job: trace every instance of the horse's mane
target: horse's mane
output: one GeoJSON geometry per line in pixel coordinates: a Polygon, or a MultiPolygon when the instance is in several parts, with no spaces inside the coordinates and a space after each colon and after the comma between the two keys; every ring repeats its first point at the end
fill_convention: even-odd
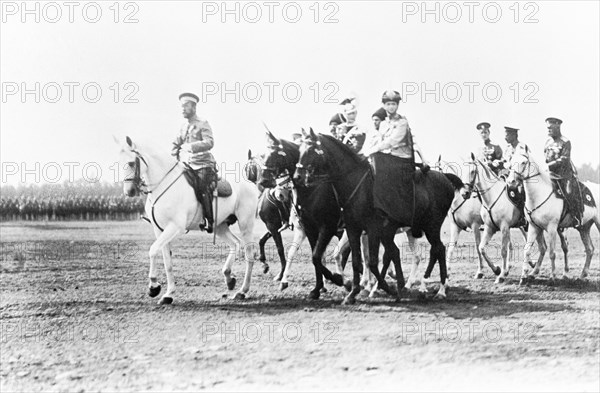
{"type": "Polygon", "coordinates": [[[355,164],[359,166],[364,167],[369,165],[367,159],[361,156],[356,153],[349,147],[345,144],[340,141],[336,138],[330,135],[324,134],[319,134],[321,142],[324,147],[329,150],[333,149],[337,149],[341,150],[343,154],[352,160],[355,164]]]}
{"type": "Polygon", "coordinates": [[[460,190],[464,185],[463,181],[456,175],[452,173],[444,173],[444,174],[452,184],[455,190],[460,190]]]}

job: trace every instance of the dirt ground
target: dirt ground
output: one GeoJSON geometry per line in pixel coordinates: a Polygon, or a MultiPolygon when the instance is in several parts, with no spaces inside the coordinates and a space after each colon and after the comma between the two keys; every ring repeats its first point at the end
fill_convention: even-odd
{"type": "MultiPolygon", "coordinates": [[[[588,280],[578,281],[585,255],[576,231],[567,231],[570,247],[570,279],[549,281],[550,265],[546,256],[539,280],[526,286],[518,286],[522,254],[518,245],[523,242],[518,232],[512,233],[517,248],[507,284],[496,284],[489,268],[484,279],[475,280],[476,258],[472,234],[461,234],[461,259],[451,267],[451,286],[446,300],[437,301],[432,298],[439,284],[429,284],[430,297],[419,299],[416,286],[399,305],[390,298],[361,299],[355,306],[340,306],[346,291],[327,282],[328,291],[317,301],[306,300],[315,279],[308,244],[304,244],[288,290],[281,292],[272,277],[280,270],[272,242],[268,246],[270,272],[264,275],[259,262],[255,263],[251,290],[247,300],[235,301],[222,297],[228,292],[220,271],[227,250],[212,244],[212,237],[195,232],[178,239],[172,247],[177,290],[172,306],[161,306],[147,296],[148,250],[154,238],[149,224],[141,222],[18,222],[1,224],[0,387],[2,391],[150,391],[237,390],[267,391],[312,390],[355,391],[359,390],[562,391],[598,391],[600,387],[600,280],[598,231],[592,229],[595,251],[588,280]]],[[[237,261],[233,268],[240,286],[245,264],[237,261]]],[[[165,285],[164,270],[160,264],[160,280],[165,285]]],[[[562,273],[562,253],[556,260],[562,273]]],[[[411,265],[403,264],[406,276],[411,265]]],[[[437,266],[432,277],[439,277],[437,266]]],[[[291,241],[289,230],[284,239],[291,241]]]]}

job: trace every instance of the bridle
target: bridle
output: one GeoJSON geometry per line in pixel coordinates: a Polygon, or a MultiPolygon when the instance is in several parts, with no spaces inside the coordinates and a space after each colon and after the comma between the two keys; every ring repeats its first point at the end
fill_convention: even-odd
{"type": "Polygon", "coordinates": [[[132,149],[131,151],[136,155],[135,160],[128,163],[130,167],[133,167],[133,177],[128,177],[124,179],[124,183],[132,183],[137,193],[142,193],[147,194],[151,191],[146,191],[145,189],[147,186],[141,177],[141,168],[140,161],[144,163],[148,167],[147,163],[143,156],[137,151],[132,149]]]}
{"type": "MultiPolygon", "coordinates": [[[[297,169],[305,172],[303,178],[304,176],[304,182],[306,187],[319,185],[319,184],[331,182],[333,181],[328,174],[319,175],[315,173],[317,166],[312,164],[306,165],[299,162],[295,165],[297,169]],[[309,178],[311,180],[309,183],[309,178]]],[[[305,141],[305,142],[310,150],[312,148],[315,153],[322,158],[324,157],[324,151],[321,146],[321,142],[318,138],[316,141],[309,140],[305,141]]]]}

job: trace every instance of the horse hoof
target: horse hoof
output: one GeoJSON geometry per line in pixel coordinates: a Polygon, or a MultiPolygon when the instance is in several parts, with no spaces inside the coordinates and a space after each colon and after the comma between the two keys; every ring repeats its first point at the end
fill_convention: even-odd
{"type": "Polygon", "coordinates": [[[263,264],[263,274],[267,274],[269,272],[269,268],[270,269],[268,264],[264,263],[263,264]]]}
{"type": "Polygon", "coordinates": [[[493,269],[494,274],[497,276],[499,276],[501,273],[501,268],[497,266],[497,267],[494,268],[496,269],[493,269]]]}
{"type": "Polygon", "coordinates": [[[435,300],[445,300],[447,296],[446,295],[446,294],[437,293],[434,297],[435,300]]]}
{"type": "Polygon", "coordinates": [[[521,277],[519,283],[519,285],[526,285],[528,284],[530,279],[527,277],[521,277]]]}
{"type": "Polygon", "coordinates": [[[535,268],[535,263],[531,262],[533,261],[528,261],[528,263],[531,268],[535,268]]]}
{"type": "Polygon", "coordinates": [[[149,296],[153,298],[160,294],[161,290],[161,285],[159,285],[155,287],[149,287],[148,294],[149,296]]]}
{"type": "Polygon", "coordinates": [[[247,296],[243,293],[239,292],[232,297],[233,300],[244,300],[246,297],[247,296]]]}
{"type": "Polygon", "coordinates": [[[324,287],[320,289],[321,293],[327,293],[328,291],[329,290],[325,287],[324,287]]]}
{"type": "Polygon", "coordinates": [[[338,286],[344,286],[343,276],[337,273],[334,273],[332,276],[331,282],[338,286]]]}
{"type": "Polygon", "coordinates": [[[159,300],[158,304],[161,305],[168,305],[173,303],[173,298],[171,297],[163,297],[159,300]]]}
{"type": "Polygon", "coordinates": [[[278,282],[281,281],[282,277],[282,275],[278,275],[274,277],[273,280],[274,282],[278,282]]]}
{"type": "Polygon", "coordinates": [[[310,291],[308,298],[311,300],[318,300],[320,296],[320,290],[316,289],[314,289],[310,291]]]}
{"type": "Polygon", "coordinates": [[[227,282],[227,286],[229,290],[233,290],[234,289],[236,285],[236,281],[237,281],[235,277],[233,277],[227,282]]]}
{"type": "Polygon", "coordinates": [[[419,291],[418,294],[418,299],[422,300],[426,300],[428,292],[426,291],[419,291]]]}
{"type": "Polygon", "coordinates": [[[484,278],[484,274],[480,272],[478,273],[477,273],[475,278],[478,279],[482,279],[484,278]]]}
{"type": "Polygon", "coordinates": [[[289,284],[286,282],[281,282],[280,285],[280,290],[283,291],[288,288],[289,284]]]}
{"type": "Polygon", "coordinates": [[[570,279],[571,278],[567,275],[563,274],[561,278],[563,281],[569,281],[570,279]]]}
{"type": "Polygon", "coordinates": [[[359,296],[364,297],[369,297],[370,293],[371,292],[365,289],[364,289],[360,291],[359,296]]]}
{"type": "Polygon", "coordinates": [[[500,276],[495,280],[496,285],[497,284],[500,284],[505,282],[505,278],[500,276]]]}
{"type": "Polygon", "coordinates": [[[352,289],[352,285],[353,286],[352,282],[349,280],[348,280],[344,283],[344,287],[349,293],[352,289]]]}
{"type": "Polygon", "coordinates": [[[342,302],[342,305],[354,305],[356,302],[355,298],[350,296],[346,296],[342,302]]]}

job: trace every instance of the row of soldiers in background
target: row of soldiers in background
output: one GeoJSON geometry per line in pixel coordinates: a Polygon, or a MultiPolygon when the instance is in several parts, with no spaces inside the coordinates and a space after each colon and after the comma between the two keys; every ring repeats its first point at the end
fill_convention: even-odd
{"type": "Polygon", "coordinates": [[[33,196],[0,198],[0,221],[36,221],[97,220],[134,220],[139,219],[144,210],[145,198],[141,197],[130,198],[123,195],[117,196],[105,196],[101,195],[89,196],[68,195],[67,197],[50,197],[40,198],[33,196]]]}

